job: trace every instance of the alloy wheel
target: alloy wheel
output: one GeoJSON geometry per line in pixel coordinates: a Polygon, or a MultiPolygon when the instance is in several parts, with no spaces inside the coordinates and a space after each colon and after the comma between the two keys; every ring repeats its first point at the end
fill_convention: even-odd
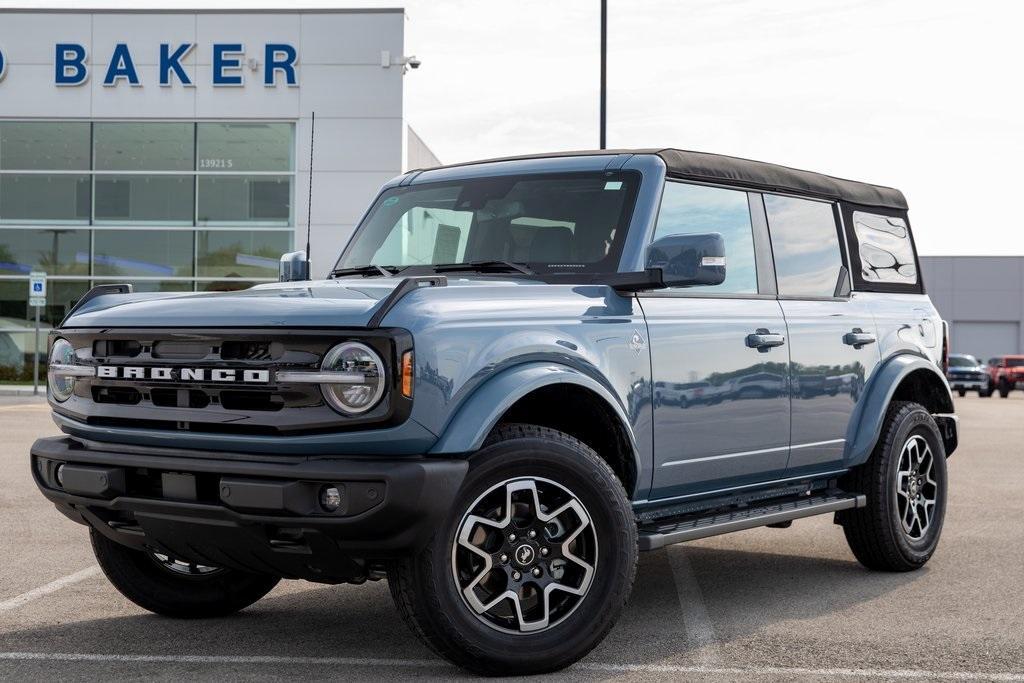
{"type": "Polygon", "coordinates": [[[150,551],[149,556],[156,564],[167,571],[180,576],[195,577],[203,577],[223,571],[222,568],[203,565],[174,558],[164,554],[150,551]]]}
{"type": "Polygon", "coordinates": [[[900,454],[895,487],[898,514],[904,531],[910,539],[919,540],[924,537],[933,521],[938,495],[938,483],[934,477],[934,454],[926,439],[919,435],[913,435],[904,443],[900,454]]]}
{"type": "Polygon", "coordinates": [[[598,560],[598,544],[593,520],[583,504],[569,489],[553,481],[537,477],[524,477],[506,480],[490,488],[475,501],[463,515],[452,548],[452,570],[457,589],[474,616],[491,628],[513,634],[536,633],[553,627],[569,616],[583,600],[592,584],[598,560]]]}

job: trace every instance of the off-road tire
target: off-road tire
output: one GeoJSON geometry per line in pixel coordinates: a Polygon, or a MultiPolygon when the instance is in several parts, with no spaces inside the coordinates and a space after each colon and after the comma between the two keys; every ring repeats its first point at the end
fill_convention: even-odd
{"type": "Polygon", "coordinates": [[[965,397],[967,393],[967,389],[960,389],[956,391],[960,397],[965,397]]]}
{"type": "Polygon", "coordinates": [[[421,554],[390,565],[387,579],[397,608],[406,624],[430,649],[458,665],[479,674],[511,676],[546,673],[567,667],[589,653],[613,627],[629,596],[637,566],[637,529],[629,498],[615,473],[593,450],[575,438],[553,429],[523,424],[510,424],[498,428],[471,460],[469,473],[451,506],[449,514],[421,554]],[[598,560],[589,589],[573,611],[548,629],[532,633],[509,633],[493,629],[475,615],[463,599],[452,575],[453,542],[464,515],[482,494],[498,484],[515,477],[541,477],[555,482],[571,491],[589,512],[597,538],[598,560]]]}
{"type": "Polygon", "coordinates": [[[280,581],[279,577],[247,573],[230,569],[220,569],[207,575],[179,575],[164,567],[152,556],[145,552],[126,547],[93,530],[90,535],[95,556],[103,572],[117,590],[134,603],[151,612],[174,618],[205,618],[226,616],[253,604],[267,594],[280,581]]]}
{"type": "Polygon", "coordinates": [[[998,382],[998,391],[1001,398],[1007,398],[1011,392],[1012,388],[1009,382],[1003,379],[998,382]]]}
{"type": "Polygon", "coordinates": [[[889,406],[878,443],[867,462],[851,471],[840,484],[847,491],[866,494],[867,507],[843,511],[837,517],[843,527],[847,541],[857,560],[867,568],[881,571],[904,572],[919,569],[929,560],[936,549],[944,520],[947,486],[946,456],[941,436],[935,421],[926,409],[918,403],[893,401],[889,406]],[[895,489],[896,474],[903,446],[915,435],[923,436],[934,456],[934,472],[938,493],[930,527],[920,539],[913,539],[905,532],[899,517],[895,489]]]}

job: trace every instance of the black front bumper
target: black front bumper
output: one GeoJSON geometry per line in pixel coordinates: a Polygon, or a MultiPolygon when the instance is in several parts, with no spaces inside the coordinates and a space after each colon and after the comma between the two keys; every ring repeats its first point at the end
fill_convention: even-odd
{"type": "Polygon", "coordinates": [[[468,461],[458,459],[353,457],[304,459],[133,447],[121,445],[86,443],[67,436],[38,439],[31,448],[33,474],[41,492],[71,519],[90,526],[119,543],[209,565],[325,582],[357,581],[367,577],[381,562],[418,552],[439,525],[467,471],[468,461]],[[319,503],[323,486],[335,486],[341,493],[342,505],[334,512],[326,512],[319,503]],[[61,482],[56,476],[61,464],[61,482]]]}

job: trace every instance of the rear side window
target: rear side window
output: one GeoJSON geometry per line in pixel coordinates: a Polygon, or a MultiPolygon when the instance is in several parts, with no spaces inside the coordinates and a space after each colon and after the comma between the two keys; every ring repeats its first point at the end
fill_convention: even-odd
{"type": "Polygon", "coordinates": [[[836,291],[842,265],[842,256],[833,206],[824,202],[765,194],[764,201],[774,257],[779,295],[798,297],[832,297],[836,291]]]}
{"type": "Polygon", "coordinates": [[[855,210],[852,215],[853,227],[856,238],[860,267],[860,276],[866,283],[891,283],[917,285],[918,277],[913,247],[907,223],[903,218],[895,216],[887,216],[855,210]]]}

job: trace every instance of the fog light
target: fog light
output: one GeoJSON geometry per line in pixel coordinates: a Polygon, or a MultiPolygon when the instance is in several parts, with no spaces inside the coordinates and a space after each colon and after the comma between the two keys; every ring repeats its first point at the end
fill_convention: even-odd
{"type": "Polygon", "coordinates": [[[62,489],[64,485],[63,478],[63,470],[65,465],[62,463],[57,466],[55,470],[55,477],[58,484],[62,489]]]}
{"type": "Polygon", "coordinates": [[[340,507],[342,500],[342,496],[340,490],[334,486],[326,486],[321,489],[320,496],[320,503],[323,509],[329,512],[335,512],[340,507]]]}

